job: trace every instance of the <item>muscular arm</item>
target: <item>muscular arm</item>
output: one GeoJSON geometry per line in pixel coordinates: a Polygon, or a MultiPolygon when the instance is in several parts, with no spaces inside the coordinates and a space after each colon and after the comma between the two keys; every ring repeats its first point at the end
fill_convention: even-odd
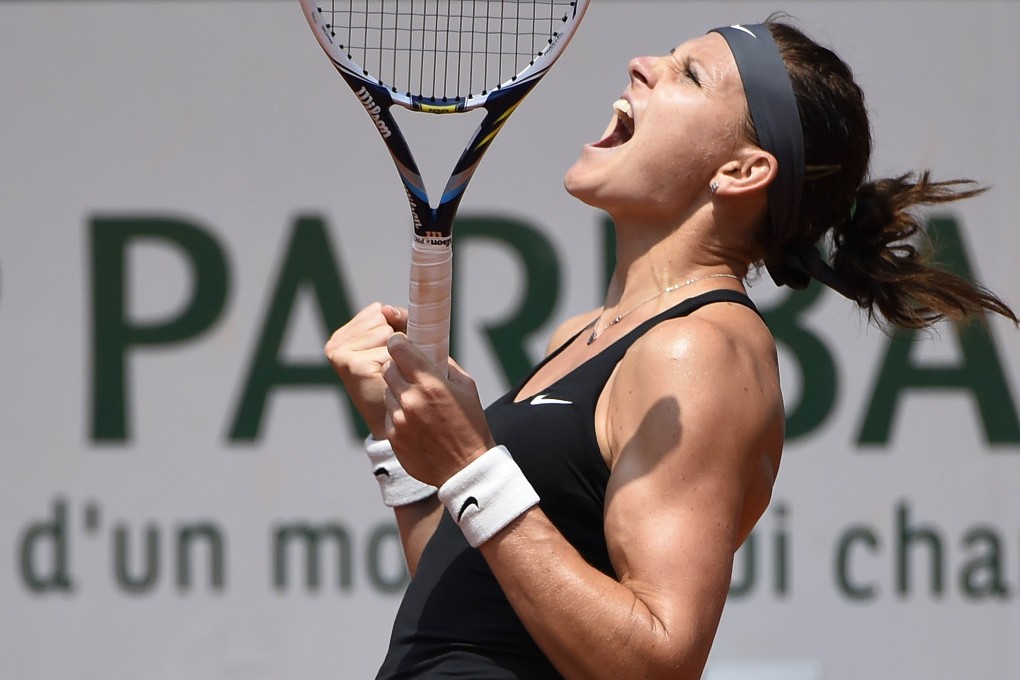
{"type": "Polygon", "coordinates": [[[745,501],[767,449],[781,446],[781,407],[777,384],[769,384],[771,372],[756,370],[753,358],[710,324],[686,319],[682,331],[657,329],[638,342],[621,364],[609,389],[603,434],[614,460],[606,498],[605,533],[618,581],[595,570],[571,547],[537,507],[480,547],[500,583],[530,633],[560,672],[569,678],[699,678],[704,667],[727,594],[733,555],[746,523],[745,501]]]}
{"type": "MultiPolygon", "coordinates": [[[[362,310],[344,326],[333,333],[324,350],[354,404],[368,425],[374,438],[378,440],[385,439],[383,393],[385,385],[381,375],[383,366],[390,360],[385,343],[393,333],[406,330],[406,311],[392,306],[373,303],[362,310]]],[[[423,500],[393,509],[409,573],[413,578],[423,549],[438,525],[443,508],[434,495],[423,500]]]]}

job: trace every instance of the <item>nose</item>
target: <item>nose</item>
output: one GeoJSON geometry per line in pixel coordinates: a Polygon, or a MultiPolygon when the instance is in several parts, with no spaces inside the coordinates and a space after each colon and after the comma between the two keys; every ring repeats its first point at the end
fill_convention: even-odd
{"type": "Polygon", "coordinates": [[[628,67],[630,78],[632,84],[642,84],[648,86],[654,85],[655,73],[655,63],[656,57],[635,57],[629,62],[628,67]]]}

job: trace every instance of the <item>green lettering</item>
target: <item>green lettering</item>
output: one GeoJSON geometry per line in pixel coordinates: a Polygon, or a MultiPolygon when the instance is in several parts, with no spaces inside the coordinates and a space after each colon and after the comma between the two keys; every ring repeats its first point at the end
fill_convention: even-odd
{"type": "Polygon", "coordinates": [[[836,403],[838,379],[835,361],[832,354],[822,339],[803,324],[802,319],[819,301],[826,288],[815,280],[804,291],[789,291],[778,305],[760,310],[777,343],[786,346],[796,363],[801,379],[801,388],[798,401],[794,404],[787,404],[786,427],[786,440],[790,442],[809,434],[822,425],[833,411],[836,403]]]}
{"type": "Polygon", "coordinates": [[[170,218],[154,216],[93,217],[90,222],[92,297],[92,399],[91,435],[94,441],[123,442],[128,438],[128,412],[127,357],[133,347],[174,344],[195,337],[210,328],[223,310],[228,290],[226,260],[222,249],[210,233],[195,225],[170,218]],[[194,271],[194,283],[189,301],[176,316],[151,323],[143,323],[127,318],[129,294],[127,279],[129,246],[142,240],[155,241],[180,250],[188,259],[194,271]]]}
{"type": "Polygon", "coordinates": [[[902,502],[897,505],[897,542],[896,546],[897,582],[897,592],[902,596],[906,596],[911,591],[910,578],[911,572],[910,568],[912,549],[920,545],[929,548],[930,562],[931,586],[930,591],[933,595],[940,596],[944,593],[944,580],[943,575],[944,567],[943,546],[944,542],[939,532],[933,528],[916,527],[911,525],[910,508],[906,503],[902,502]]]}
{"type": "Polygon", "coordinates": [[[222,590],[224,586],[225,558],[224,537],[222,531],[215,525],[211,523],[201,523],[193,525],[180,526],[177,533],[176,559],[177,563],[177,583],[181,590],[188,590],[191,586],[191,547],[196,539],[202,539],[208,546],[207,551],[210,577],[209,582],[213,589],[222,590]]]}
{"type": "Polygon", "coordinates": [[[153,589],[158,582],[160,553],[159,548],[159,529],[155,524],[151,523],[146,526],[145,534],[144,563],[140,575],[135,576],[129,573],[129,561],[128,527],[123,524],[117,526],[114,533],[115,543],[115,553],[114,558],[116,583],[130,594],[144,594],[153,589]]]}
{"type": "Polygon", "coordinates": [[[385,593],[397,593],[403,591],[409,580],[405,560],[404,562],[400,536],[396,525],[391,522],[377,526],[371,533],[367,545],[366,565],[369,582],[379,591],[385,593]],[[388,545],[393,558],[389,563],[395,566],[388,575],[384,569],[384,561],[382,555],[388,545]]]}
{"type": "MultiPolygon", "coordinates": [[[[1015,403],[1006,380],[994,339],[987,329],[979,324],[945,324],[944,331],[957,334],[961,356],[955,366],[923,366],[913,354],[915,349],[925,338],[922,331],[900,330],[889,340],[884,359],[857,441],[863,445],[883,445],[888,443],[892,426],[902,401],[911,391],[924,390],[939,392],[961,391],[970,394],[976,402],[987,441],[992,444],[1020,444],[1020,424],[1015,403]]],[[[929,230],[946,258],[946,265],[960,275],[973,280],[973,274],[957,222],[951,218],[932,219],[929,230]]]]}
{"type": "Polygon", "coordinates": [[[310,591],[318,591],[320,586],[320,545],[329,539],[336,547],[337,585],[342,590],[349,590],[352,582],[352,546],[349,532],[345,526],[338,524],[329,524],[318,526],[300,522],[276,528],[273,535],[273,552],[274,558],[273,579],[276,590],[283,591],[288,587],[288,545],[293,539],[305,544],[306,588],[310,591]]]}
{"type": "Polygon", "coordinates": [[[68,506],[66,499],[58,497],[54,502],[52,519],[33,522],[23,533],[20,543],[20,565],[23,582],[32,592],[38,594],[52,591],[73,592],[74,586],[70,573],[69,557],[68,506]],[[37,561],[39,552],[48,547],[49,560],[42,568],[37,561]]]}
{"type": "Polygon", "coordinates": [[[984,546],[983,554],[975,555],[963,565],[960,574],[960,583],[962,591],[968,596],[975,599],[999,598],[1004,600],[1009,591],[1004,579],[1002,541],[997,532],[990,527],[977,527],[967,532],[963,538],[964,546],[984,546]]]}
{"type": "MultiPolygon", "coordinates": [[[[549,239],[532,225],[522,221],[503,217],[488,216],[462,219],[456,223],[457,243],[463,244],[472,240],[489,240],[498,242],[514,251],[524,268],[525,289],[516,310],[501,322],[482,328],[499,363],[508,385],[514,384],[530,370],[534,362],[528,354],[525,343],[552,315],[559,293],[560,284],[558,259],[549,239]]],[[[454,287],[462,278],[456,275],[457,258],[455,257],[454,287]]],[[[452,336],[457,337],[455,325],[452,336]]]]}
{"type": "Polygon", "coordinates": [[[281,387],[331,389],[344,396],[358,439],[368,436],[368,429],[344,393],[341,384],[325,359],[313,363],[285,362],[280,355],[284,337],[299,295],[306,290],[314,296],[321,321],[323,344],[330,333],[354,316],[352,308],[326,227],[320,218],[305,216],[295,221],[280,273],[274,288],[229,433],[231,441],[254,441],[258,437],[270,393],[281,387]]]}
{"type": "Polygon", "coordinates": [[[877,588],[870,584],[862,584],[852,579],[850,573],[850,563],[851,549],[856,544],[860,543],[874,553],[880,545],[875,531],[863,526],[856,526],[844,532],[837,545],[835,565],[837,582],[840,591],[850,599],[860,601],[874,599],[877,593],[877,588]]]}

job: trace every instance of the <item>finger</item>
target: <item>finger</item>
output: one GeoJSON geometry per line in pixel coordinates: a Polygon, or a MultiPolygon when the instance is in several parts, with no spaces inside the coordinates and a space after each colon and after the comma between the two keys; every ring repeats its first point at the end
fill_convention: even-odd
{"type": "Polygon", "coordinates": [[[397,307],[390,305],[382,305],[381,312],[387,323],[394,332],[402,333],[406,333],[407,325],[407,309],[397,307]]]}
{"type": "Polygon", "coordinates": [[[380,302],[373,302],[360,310],[345,326],[357,329],[368,328],[378,325],[383,306],[380,302]]]}
{"type": "Polygon", "coordinates": [[[383,402],[387,415],[392,423],[392,415],[396,412],[400,410],[400,403],[395,393],[390,389],[388,388],[383,391],[383,402]]]}
{"type": "Polygon", "coordinates": [[[381,374],[381,367],[390,360],[385,345],[353,353],[330,356],[331,361],[335,359],[352,375],[362,377],[373,377],[381,374]]]}
{"type": "Polygon", "coordinates": [[[387,308],[394,309],[392,306],[383,304],[379,302],[373,302],[362,309],[338,330],[348,329],[352,334],[359,333],[363,333],[367,331],[381,326],[388,327],[389,323],[387,317],[387,308]]]}
{"type": "Polygon", "coordinates": [[[386,392],[391,393],[394,398],[399,401],[400,396],[407,392],[411,385],[396,362],[389,358],[382,366],[382,377],[386,384],[387,388],[386,392]]]}
{"type": "Polygon", "coordinates": [[[396,394],[387,388],[383,394],[383,402],[385,409],[383,421],[386,436],[392,443],[398,436],[398,429],[406,423],[405,413],[396,394]]]}
{"type": "Polygon", "coordinates": [[[326,344],[327,353],[340,347],[346,346],[379,324],[378,319],[380,315],[375,303],[365,308],[340,327],[334,330],[326,344]]]}
{"type": "Polygon", "coordinates": [[[384,433],[386,439],[391,440],[395,438],[396,432],[390,411],[387,409],[384,416],[384,433]]]}
{"type": "Polygon", "coordinates": [[[327,356],[340,351],[359,351],[384,346],[387,338],[394,332],[383,310],[385,306],[378,303],[373,303],[360,312],[343,326],[335,331],[327,342],[325,348],[327,356]]]}
{"type": "Polygon", "coordinates": [[[420,383],[423,378],[436,375],[437,367],[402,333],[396,333],[387,338],[387,348],[393,362],[407,381],[411,383],[420,383]]]}
{"type": "Polygon", "coordinates": [[[345,327],[336,331],[327,342],[324,349],[327,357],[348,352],[359,352],[384,347],[387,338],[392,332],[388,326],[383,326],[361,330],[345,327]]]}

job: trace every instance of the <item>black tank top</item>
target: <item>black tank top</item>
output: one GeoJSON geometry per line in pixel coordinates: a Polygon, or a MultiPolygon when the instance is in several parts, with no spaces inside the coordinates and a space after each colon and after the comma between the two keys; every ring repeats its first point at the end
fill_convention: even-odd
{"type": "MultiPolygon", "coordinates": [[[[577,338],[577,334],[545,359],[513,389],[485,410],[494,439],[507,447],[539,495],[541,509],[566,538],[592,566],[615,578],[603,531],[604,498],[610,472],[601,455],[594,431],[595,406],[612,372],[631,345],[649,329],[665,320],[685,316],[709,303],[732,302],[757,310],[744,293],[718,289],[687,300],[649,319],[537,395],[519,395],[520,390],[535,373],[577,338]]],[[[434,678],[460,678],[466,680],[524,679],[535,680],[561,677],[536,645],[516,615],[480,552],[470,547],[448,513],[444,513],[436,532],[425,548],[395,620],[389,650],[377,679],[434,678]]]]}

